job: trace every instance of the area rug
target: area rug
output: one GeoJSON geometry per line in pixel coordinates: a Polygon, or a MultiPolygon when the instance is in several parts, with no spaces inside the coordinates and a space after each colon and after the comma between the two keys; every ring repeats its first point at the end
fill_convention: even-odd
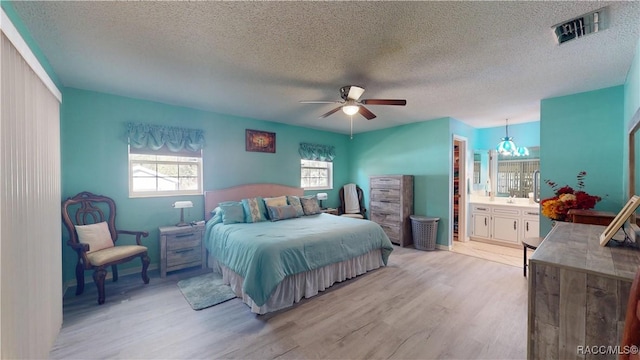
{"type": "Polygon", "coordinates": [[[221,275],[213,272],[179,281],[177,285],[188,302],[194,310],[201,310],[227,301],[236,297],[235,293],[231,290],[230,286],[223,284],[221,275]]]}

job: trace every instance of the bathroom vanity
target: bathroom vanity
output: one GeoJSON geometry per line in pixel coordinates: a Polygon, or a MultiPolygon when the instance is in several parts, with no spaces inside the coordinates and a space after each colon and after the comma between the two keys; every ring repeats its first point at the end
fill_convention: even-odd
{"type": "Polygon", "coordinates": [[[471,213],[470,230],[470,239],[478,241],[486,242],[509,246],[513,247],[522,248],[521,240],[525,238],[539,236],[539,205],[536,203],[531,204],[528,199],[495,198],[492,200],[488,197],[484,198],[474,198],[470,203],[471,213]]]}

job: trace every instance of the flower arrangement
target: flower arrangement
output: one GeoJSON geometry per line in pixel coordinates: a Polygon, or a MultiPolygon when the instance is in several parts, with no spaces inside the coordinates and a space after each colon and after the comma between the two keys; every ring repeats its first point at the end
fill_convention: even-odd
{"type": "Polygon", "coordinates": [[[587,174],[585,171],[580,171],[577,176],[577,191],[568,185],[558,188],[558,184],[547,179],[543,181],[554,190],[555,196],[545,199],[541,201],[542,214],[547,217],[553,220],[566,221],[569,209],[592,209],[602,198],[598,196],[590,195],[583,190],[584,186],[584,180],[587,174]]]}

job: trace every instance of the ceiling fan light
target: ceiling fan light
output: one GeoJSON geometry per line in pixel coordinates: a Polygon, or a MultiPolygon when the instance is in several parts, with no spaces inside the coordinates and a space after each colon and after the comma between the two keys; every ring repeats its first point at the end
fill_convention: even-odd
{"type": "Polygon", "coordinates": [[[347,115],[353,115],[359,112],[359,106],[355,105],[346,105],[342,107],[342,111],[347,115]]]}

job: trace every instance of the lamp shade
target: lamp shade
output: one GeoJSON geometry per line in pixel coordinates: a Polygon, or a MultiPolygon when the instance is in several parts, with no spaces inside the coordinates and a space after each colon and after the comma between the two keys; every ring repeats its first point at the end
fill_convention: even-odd
{"type": "Polygon", "coordinates": [[[328,194],[326,193],[317,193],[317,199],[320,200],[327,200],[328,198],[328,194]]]}
{"type": "Polygon", "coordinates": [[[181,209],[182,208],[189,208],[193,207],[193,203],[190,201],[177,201],[171,205],[175,208],[181,209]]]}
{"type": "Polygon", "coordinates": [[[497,145],[496,149],[498,153],[505,155],[511,155],[515,153],[516,151],[516,146],[511,137],[505,137],[501,139],[501,142],[497,145]]]}
{"type": "Polygon", "coordinates": [[[346,114],[349,115],[353,115],[359,112],[359,106],[355,105],[346,105],[342,107],[342,111],[346,114]]]}

